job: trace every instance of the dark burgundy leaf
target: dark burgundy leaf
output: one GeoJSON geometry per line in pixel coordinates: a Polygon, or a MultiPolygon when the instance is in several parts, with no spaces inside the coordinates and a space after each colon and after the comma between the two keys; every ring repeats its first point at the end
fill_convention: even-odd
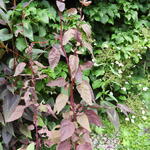
{"type": "Polygon", "coordinates": [[[102,122],[100,120],[99,116],[92,110],[85,110],[85,114],[86,114],[89,120],[89,123],[94,124],[98,126],[102,126],[102,122]]]}
{"type": "Polygon", "coordinates": [[[8,145],[11,139],[14,134],[13,127],[11,123],[7,123],[2,129],[2,134],[3,142],[7,145],[8,145]]]}
{"type": "Polygon", "coordinates": [[[57,66],[57,65],[60,59],[60,53],[58,49],[54,48],[53,47],[49,53],[48,58],[49,64],[52,70],[53,69],[57,66]]]}
{"type": "Polygon", "coordinates": [[[61,137],[61,141],[64,141],[72,136],[75,131],[75,127],[74,123],[69,120],[65,119],[63,121],[62,119],[60,130],[61,137]]]}
{"type": "Polygon", "coordinates": [[[53,80],[46,85],[49,86],[54,87],[52,86],[64,87],[67,83],[63,77],[59,78],[55,80],[53,80]]]}
{"type": "Polygon", "coordinates": [[[3,102],[3,112],[5,120],[8,120],[11,115],[15,110],[19,102],[20,97],[17,95],[13,95],[13,94],[9,92],[4,98],[5,100],[3,102]]]}
{"type": "Polygon", "coordinates": [[[128,113],[134,113],[127,105],[123,104],[117,104],[117,107],[127,116],[129,115],[126,113],[130,112],[128,113]]]}
{"type": "Polygon", "coordinates": [[[81,144],[77,146],[76,150],[92,150],[92,147],[90,143],[83,143],[85,144],[81,144]]]}
{"type": "Polygon", "coordinates": [[[0,86],[3,86],[1,85],[6,84],[7,81],[4,79],[6,78],[0,77],[0,86]]]}
{"type": "Polygon", "coordinates": [[[108,115],[109,120],[111,121],[114,126],[116,130],[118,130],[120,125],[119,121],[119,117],[117,112],[116,112],[115,108],[111,107],[112,108],[108,108],[106,111],[108,115]]]}
{"type": "Polygon", "coordinates": [[[65,3],[57,0],[56,3],[58,8],[60,12],[63,12],[65,9],[65,3]]]}
{"type": "Polygon", "coordinates": [[[91,69],[93,66],[93,62],[91,61],[89,61],[85,63],[81,65],[80,65],[82,72],[84,70],[91,69]]]}
{"type": "Polygon", "coordinates": [[[65,141],[64,141],[58,144],[57,149],[55,150],[71,150],[71,145],[67,140],[65,141]]]}

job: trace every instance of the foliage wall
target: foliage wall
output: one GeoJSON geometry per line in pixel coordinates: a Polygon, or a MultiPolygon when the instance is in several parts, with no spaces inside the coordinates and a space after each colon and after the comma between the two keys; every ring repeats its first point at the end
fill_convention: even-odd
{"type": "Polygon", "coordinates": [[[51,147],[59,150],[66,146],[71,148],[71,142],[74,149],[80,150],[88,149],[92,149],[91,142],[89,136],[89,123],[93,123],[101,127],[102,122],[97,115],[102,116],[108,116],[117,131],[119,127],[119,117],[117,112],[121,115],[135,112],[138,114],[138,110],[141,105],[144,105],[145,109],[150,109],[150,85],[149,83],[150,77],[150,5],[149,0],[99,0],[87,1],[85,0],[72,2],[42,0],[43,1],[24,0],[18,1],[0,0],[0,105],[0,148],[7,149],[29,150],[43,148],[47,149],[51,147]],[[62,134],[62,130],[67,131],[64,126],[69,127],[72,133],[62,134]],[[57,148],[54,147],[57,143],[57,148]]]}

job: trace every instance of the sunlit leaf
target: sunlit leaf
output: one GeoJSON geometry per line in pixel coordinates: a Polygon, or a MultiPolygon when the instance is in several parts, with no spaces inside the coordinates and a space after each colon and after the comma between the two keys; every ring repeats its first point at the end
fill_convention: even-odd
{"type": "Polygon", "coordinates": [[[87,35],[88,36],[90,37],[91,35],[91,31],[92,33],[90,25],[86,24],[82,24],[81,26],[83,30],[87,35]]]}
{"type": "Polygon", "coordinates": [[[68,95],[66,95],[62,93],[58,95],[56,99],[56,101],[54,107],[54,112],[57,112],[58,115],[59,113],[65,106],[68,101],[68,97],[69,99],[68,95]]]}
{"type": "Polygon", "coordinates": [[[79,64],[79,60],[78,56],[72,55],[70,55],[69,58],[69,64],[71,72],[71,77],[72,79],[75,78],[76,74],[78,70],[79,64]]]}
{"type": "Polygon", "coordinates": [[[86,129],[90,132],[91,131],[88,118],[86,114],[83,113],[83,114],[77,116],[77,121],[82,127],[86,129]]]}
{"type": "Polygon", "coordinates": [[[8,29],[4,28],[0,30],[0,41],[6,41],[12,39],[13,35],[14,34],[9,33],[8,29]]]}
{"type": "Polygon", "coordinates": [[[91,102],[95,99],[93,99],[93,95],[94,95],[92,90],[91,87],[87,81],[83,80],[82,83],[77,86],[77,89],[80,94],[81,97],[87,104],[92,105],[93,103],[91,102]]]}

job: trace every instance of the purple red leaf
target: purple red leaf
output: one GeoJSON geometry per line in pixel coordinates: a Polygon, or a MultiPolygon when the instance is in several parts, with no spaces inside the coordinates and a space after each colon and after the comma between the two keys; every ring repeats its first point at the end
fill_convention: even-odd
{"type": "Polygon", "coordinates": [[[75,127],[74,123],[69,120],[65,119],[61,122],[60,135],[61,133],[61,141],[64,141],[72,136],[75,131],[75,127]]]}

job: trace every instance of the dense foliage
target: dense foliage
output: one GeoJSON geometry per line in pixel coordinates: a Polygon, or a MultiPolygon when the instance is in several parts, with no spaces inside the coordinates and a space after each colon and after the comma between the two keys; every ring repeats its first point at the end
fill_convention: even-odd
{"type": "MultiPolygon", "coordinates": [[[[90,124],[94,124],[101,127],[103,123],[99,118],[105,118],[106,114],[114,126],[116,133],[119,129],[119,117],[124,113],[127,118],[131,116],[127,113],[132,113],[136,116],[142,115],[140,107],[149,112],[150,106],[150,85],[149,83],[150,77],[150,5],[149,0],[95,0],[91,2],[86,0],[78,1],[72,3],[68,0],[64,1],[52,1],[44,0],[40,1],[26,0],[22,0],[16,3],[8,0],[0,0],[0,105],[0,149],[14,149],[23,150],[46,149],[69,150],[72,148],[78,150],[92,150],[92,143],[90,137],[90,124]]],[[[129,147],[126,131],[121,130],[124,134],[123,148],[138,149],[137,147],[129,147]]],[[[150,115],[147,112],[145,117],[150,115]]]]}

